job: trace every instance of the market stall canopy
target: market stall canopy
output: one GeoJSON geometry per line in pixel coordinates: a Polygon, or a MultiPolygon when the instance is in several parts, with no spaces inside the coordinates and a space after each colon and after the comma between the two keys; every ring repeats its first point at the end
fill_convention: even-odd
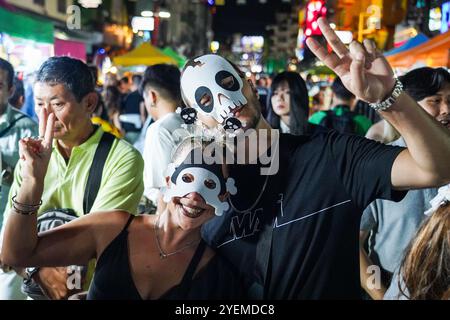
{"type": "Polygon", "coordinates": [[[386,57],[392,67],[405,68],[410,68],[418,64],[422,64],[431,67],[450,67],[449,55],[450,41],[450,31],[437,36],[412,48],[386,57]]]}
{"type": "Polygon", "coordinates": [[[151,65],[164,63],[177,65],[177,62],[174,58],[170,57],[157,48],[146,42],[140,45],[133,50],[123,55],[113,58],[113,63],[124,67],[131,66],[145,65],[147,66],[151,65]]]}
{"type": "Polygon", "coordinates": [[[52,23],[43,19],[33,18],[20,14],[16,13],[0,8],[0,32],[5,32],[11,36],[26,39],[33,40],[37,42],[53,44],[54,40],[54,27],[52,23]]]}
{"type": "Polygon", "coordinates": [[[404,44],[396,48],[386,52],[384,54],[386,57],[411,49],[423,43],[428,41],[429,39],[427,36],[422,33],[419,33],[414,37],[405,42],[404,44]]]}
{"type": "Polygon", "coordinates": [[[163,51],[163,53],[170,57],[171,57],[177,61],[177,64],[180,68],[184,66],[187,60],[187,58],[182,55],[178,54],[176,51],[169,47],[165,47],[162,51],[163,51]]]}

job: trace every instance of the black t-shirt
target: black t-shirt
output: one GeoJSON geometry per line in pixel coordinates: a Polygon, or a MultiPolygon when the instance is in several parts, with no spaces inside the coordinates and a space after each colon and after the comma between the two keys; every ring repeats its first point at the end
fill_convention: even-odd
{"type": "MultiPolygon", "coordinates": [[[[361,293],[359,275],[359,227],[362,210],[377,197],[399,201],[405,193],[392,190],[391,173],[392,164],[402,148],[388,146],[353,135],[343,135],[333,131],[325,132],[319,131],[310,136],[280,135],[280,169],[277,174],[268,178],[266,187],[261,199],[252,211],[238,213],[233,207],[222,216],[212,220],[204,227],[203,236],[209,244],[236,266],[245,280],[250,298],[289,299],[359,299],[361,293]]],[[[236,166],[231,167],[230,174],[235,179],[238,192],[231,200],[233,206],[241,211],[252,206],[262,190],[266,177],[260,175],[258,166],[236,166]]]]}

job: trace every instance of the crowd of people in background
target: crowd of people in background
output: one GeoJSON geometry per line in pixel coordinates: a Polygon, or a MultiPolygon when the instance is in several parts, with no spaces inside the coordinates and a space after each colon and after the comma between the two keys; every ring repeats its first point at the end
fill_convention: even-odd
{"type": "MultiPolygon", "coordinates": [[[[191,60],[183,70],[164,64],[149,66],[144,73],[120,77],[109,72],[100,87],[94,72],[83,62],[67,57],[49,58],[34,75],[32,89],[16,76],[10,62],[0,59],[0,152],[1,166],[0,221],[3,243],[0,277],[0,299],[27,299],[23,283],[34,281],[41,290],[43,298],[65,299],[91,286],[88,298],[95,299],[274,298],[355,298],[362,287],[367,299],[450,299],[450,188],[446,177],[439,177],[437,172],[449,172],[449,162],[430,149],[437,146],[450,150],[450,72],[445,69],[424,67],[407,72],[398,79],[409,97],[402,102],[413,110],[406,123],[386,113],[377,113],[357,89],[341,73],[325,86],[290,70],[262,77],[250,85],[236,67],[222,59],[215,66],[220,65],[246,98],[248,111],[240,116],[256,128],[277,129],[281,134],[281,173],[270,179],[253,175],[260,166],[231,167],[202,167],[219,180],[205,180],[205,185],[220,183],[219,204],[230,200],[235,215],[215,216],[211,198],[196,189],[189,189],[185,196],[167,198],[167,189],[194,182],[199,168],[186,167],[191,173],[168,175],[167,171],[174,162],[180,167],[191,151],[174,132],[186,125],[179,111],[211,103],[195,93],[196,102],[189,100],[189,88],[180,81],[215,60],[206,56],[191,60]],[[315,212],[322,202],[333,206],[340,203],[329,215],[315,216],[309,226],[288,226],[284,233],[266,230],[273,223],[269,208],[280,206],[284,214],[277,223],[282,224],[290,214],[293,220],[304,220],[299,211],[315,212]],[[36,219],[29,216],[47,214],[57,208],[71,209],[73,215],[82,217],[38,236],[35,231],[36,219]],[[255,240],[251,235],[228,237],[242,223],[242,217],[258,207],[261,212],[258,229],[264,236],[255,240]],[[86,265],[89,274],[82,279],[88,285],[75,291],[67,289],[68,270],[60,265],[86,265]],[[97,174],[101,177],[93,197],[88,189],[95,184],[91,167],[98,157],[98,149],[106,154],[97,174]],[[423,161],[434,170],[407,180],[402,176],[413,175],[407,168],[423,168],[414,162],[423,161]],[[359,230],[359,265],[350,247],[358,241],[355,230],[359,230]],[[227,179],[234,176],[239,194],[235,197],[227,179]],[[423,136],[414,131],[408,121],[420,123],[423,136]],[[261,249],[268,234],[270,253],[262,254],[261,249]],[[97,267],[88,266],[92,258],[97,259],[97,267]],[[265,271],[254,276],[255,265],[265,271]],[[355,275],[360,277],[359,287],[352,282],[355,275]],[[204,217],[195,223],[185,217],[194,217],[204,217]],[[430,136],[438,140],[425,147],[430,136]],[[173,260],[169,267],[163,262],[170,256],[173,260]],[[431,154],[417,157],[423,151],[431,154]],[[258,261],[263,256],[271,260],[258,261]]],[[[203,115],[202,123],[209,127],[218,125],[217,119],[203,115]]],[[[204,149],[202,142],[195,141],[196,148],[204,149]]]]}

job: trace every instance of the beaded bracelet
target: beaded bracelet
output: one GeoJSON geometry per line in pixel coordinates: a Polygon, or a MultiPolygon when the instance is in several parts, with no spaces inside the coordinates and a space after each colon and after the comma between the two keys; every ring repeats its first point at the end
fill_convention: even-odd
{"type": "Polygon", "coordinates": [[[32,215],[37,213],[37,209],[30,210],[26,211],[19,209],[13,204],[12,209],[17,213],[23,215],[32,215]]]}
{"type": "Polygon", "coordinates": [[[15,200],[17,197],[17,195],[14,195],[12,198],[12,200],[13,204],[18,205],[23,207],[28,208],[38,209],[42,204],[42,200],[37,204],[32,204],[32,205],[20,203],[15,200]]]}

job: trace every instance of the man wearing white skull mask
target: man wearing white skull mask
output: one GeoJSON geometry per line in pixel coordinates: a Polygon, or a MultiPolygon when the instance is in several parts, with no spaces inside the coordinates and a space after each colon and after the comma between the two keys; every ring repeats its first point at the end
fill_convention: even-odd
{"type": "MultiPolygon", "coordinates": [[[[88,215],[36,236],[36,215],[11,214],[5,232],[2,261],[14,266],[32,265],[43,266],[73,264],[82,264],[93,258],[97,259],[96,270],[86,299],[106,300],[189,299],[243,299],[242,285],[238,273],[231,264],[217,254],[202,240],[200,231],[203,224],[228,208],[226,200],[229,194],[237,194],[233,179],[228,177],[226,165],[193,163],[190,159],[196,154],[212,156],[205,148],[211,144],[196,138],[187,138],[175,150],[166,180],[165,199],[167,206],[160,215],[146,215],[135,216],[123,211],[100,212],[88,215]]],[[[33,139],[21,142],[26,174],[32,176],[45,169],[52,138],[48,129],[44,141],[33,139]]],[[[17,204],[35,203],[40,196],[42,188],[41,181],[21,188],[17,195],[17,204]]],[[[223,146],[218,145],[214,150],[223,150],[223,146]]],[[[50,120],[48,126],[53,127],[50,120]]]]}
{"type": "MultiPolygon", "coordinates": [[[[239,194],[230,197],[230,210],[205,226],[203,236],[208,243],[235,265],[245,279],[250,298],[291,299],[360,299],[358,240],[359,223],[363,208],[376,198],[398,201],[403,198],[407,189],[437,186],[450,182],[450,145],[449,132],[433,119],[427,116],[421,107],[405,93],[389,65],[372,41],[352,42],[348,49],[338,38],[325,19],[321,18],[317,23],[334,52],[329,52],[310,37],[306,42],[312,51],[343,80],[344,85],[360,99],[366,101],[399,131],[407,142],[408,149],[383,145],[360,137],[340,134],[334,131],[314,133],[308,136],[279,135],[279,170],[275,175],[260,175],[261,164],[229,164],[230,176],[234,178],[239,194]]],[[[255,128],[260,139],[269,139],[270,135],[263,136],[262,131],[270,127],[260,115],[260,107],[254,88],[227,60],[215,55],[204,55],[189,61],[181,74],[182,95],[186,105],[198,111],[198,118],[208,127],[221,127],[230,119],[238,119],[245,132],[255,128]]],[[[277,145],[273,144],[270,150],[277,154],[277,145]]],[[[259,154],[268,150],[257,150],[259,154]]]]}
{"type": "Polygon", "coordinates": [[[231,124],[238,119],[238,127],[249,128],[254,128],[259,125],[261,128],[270,129],[270,127],[265,120],[261,117],[260,106],[256,94],[256,89],[251,81],[243,79],[244,75],[236,68],[226,60],[219,56],[215,55],[207,55],[188,61],[185,67],[181,78],[182,96],[187,105],[197,110],[199,119],[205,124],[210,127],[222,126],[226,129],[233,129],[226,124],[231,124]],[[252,105],[252,108],[243,108],[244,105],[252,105]]]}

